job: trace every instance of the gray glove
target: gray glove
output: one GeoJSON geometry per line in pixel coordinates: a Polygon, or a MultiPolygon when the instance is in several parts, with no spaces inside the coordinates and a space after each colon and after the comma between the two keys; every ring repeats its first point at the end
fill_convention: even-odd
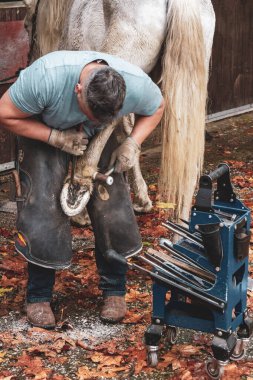
{"type": "Polygon", "coordinates": [[[126,171],[133,167],[138,157],[138,155],[141,149],[140,145],[131,137],[127,137],[127,138],[112,154],[109,167],[113,167],[114,165],[114,172],[118,173],[126,171]]]}
{"type": "Polygon", "coordinates": [[[88,137],[84,131],[78,131],[75,129],[63,130],[51,129],[51,132],[48,140],[48,144],[64,151],[73,155],[78,156],[83,155],[83,154],[87,147],[87,145],[89,141],[87,138],[88,137]]]}

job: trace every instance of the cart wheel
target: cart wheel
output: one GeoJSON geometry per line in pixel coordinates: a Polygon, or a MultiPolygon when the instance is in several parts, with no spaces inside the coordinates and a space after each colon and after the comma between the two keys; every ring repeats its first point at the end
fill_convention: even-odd
{"type": "Polygon", "coordinates": [[[178,329],[175,327],[169,326],[166,333],[166,338],[167,342],[171,344],[175,344],[177,340],[178,334],[178,329]]]}
{"type": "Polygon", "coordinates": [[[219,364],[215,359],[209,359],[206,363],[206,371],[210,379],[217,380],[221,379],[224,371],[224,367],[219,364]]]}
{"type": "Polygon", "coordinates": [[[233,361],[238,361],[242,360],[245,356],[246,354],[246,350],[247,346],[243,340],[239,339],[238,338],[236,346],[233,353],[230,358],[233,361]]]}
{"type": "Polygon", "coordinates": [[[156,367],[158,364],[158,352],[148,352],[147,355],[147,362],[148,366],[152,367],[156,367]]]}
{"type": "Polygon", "coordinates": [[[247,350],[243,349],[242,350],[240,353],[236,354],[232,354],[230,358],[232,361],[238,361],[242,360],[245,356],[246,355],[246,351],[247,350]]]}

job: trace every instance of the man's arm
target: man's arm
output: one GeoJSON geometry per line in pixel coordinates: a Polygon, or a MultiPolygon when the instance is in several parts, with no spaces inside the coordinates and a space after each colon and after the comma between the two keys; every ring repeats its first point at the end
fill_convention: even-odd
{"type": "Polygon", "coordinates": [[[137,116],[136,122],[132,132],[130,135],[135,141],[137,144],[141,145],[143,141],[147,138],[160,122],[164,111],[164,101],[163,99],[159,107],[152,116],[137,116]]]}
{"type": "Polygon", "coordinates": [[[16,107],[13,103],[7,91],[0,100],[0,124],[2,125],[11,132],[18,135],[36,140],[39,140],[43,142],[48,142],[49,137],[51,132],[51,128],[50,128],[43,123],[36,120],[31,117],[32,115],[23,112],[16,107]]]}
{"type": "Polygon", "coordinates": [[[41,141],[60,149],[68,153],[78,156],[82,155],[87,146],[88,142],[87,136],[83,130],[79,131],[72,129],[64,131],[54,130],[43,123],[31,117],[33,115],[22,112],[14,105],[7,91],[0,100],[0,123],[9,131],[17,135],[41,141]]]}
{"type": "Polygon", "coordinates": [[[141,144],[150,134],[156,127],[159,123],[162,117],[164,109],[164,102],[163,100],[158,108],[152,115],[148,116],[137,116],[136,123],[130,135],[112,154],[109,166],[110,168],[113,167],[115,172],[121,172],[126,171],[133,167],[137,159],[140,149],[141,144]]]}

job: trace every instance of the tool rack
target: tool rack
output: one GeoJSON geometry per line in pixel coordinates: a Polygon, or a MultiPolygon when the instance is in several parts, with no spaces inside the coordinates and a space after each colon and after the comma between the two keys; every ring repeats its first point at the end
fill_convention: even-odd
{"type": "Polygon", "coordinates": [[[250,211],[242,202],[237,199],[230,182],[229,167],[225,164],[221,164],[215,171],[200,178],[199,188],[187,228],[168,221],[164,226],[182,237],[174,244],[167,239],[161,239],[160,244],[175,260],[167,259],[165,254],[151,250],[147,255],[154,264],[154,270],[162,278],[154,280],[153,289],[153,304],[152,323],[146,331],[145,339],[148,350],[148,360],[151,365],[156,365],[158,358],[158,347],[164,326],[168,326],[170,343],[175,343],[178,326],[179,327],[215,334],[212,343],[213,358],[206,363],[206,369],[210,378],[219,379],[222,375],[224,366],[230,359],[239,360],[244,357],[248,341],[253,329],[253,321],[247,311],[247,304],[248,257],[250,237],[250,211]],[[168,303],[165,298],[169,289],[172,294],[168,303]],[[217,188],[213,195],[213,183],[217,179],[217,188]]]}
{"type": "MultiPolygon", "coordinates": [[[[137,264],[129,262],[128,257],[120,259],[129,266],[151,275],[154,280],[153,285],[153,300],[152,323],[147,329],[145,335],[145,341],[147,348],[147,360],[150,366],[157,366],[159,355],[159,343],[166,330],[167,340],[173,345],[176,341],[178,328],[185,328],[213,334],[212,348],[213,356],[206,363],[206,371],[211,379],[221,379],[225,364],[230,360],[239,360],[244,357],[249,339],[253,330],[253,319],[247,310],[248,257],[250,238],[250,211],[241,201],[237,199],[230,182],[230,171],[227,164],[220,164],[218,168],[208,175],[201,176],[199,183],[199,189],[191,213],[189,221],[184,221],[183,225],[168,221],[162,224],[179,237],[175,244],[169,239],[162,238],[159,245],[163,250],[150,249],[135,257],[140,261],[151,264],[153,270],[146,269],[137,264]],[[216,190],[212,191],[214,182],[217,182],[216,190]],[[165,301],[169,291],[170,299],[165,301]]],[[[115,255],[111,251],[111,259],[115,255]]]]}

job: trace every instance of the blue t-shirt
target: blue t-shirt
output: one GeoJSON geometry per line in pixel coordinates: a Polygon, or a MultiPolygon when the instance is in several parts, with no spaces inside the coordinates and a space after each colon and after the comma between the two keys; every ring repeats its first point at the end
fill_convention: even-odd
{"type": "Polygon", "coordinates": [[[80,110],[74,90],[76,85],[79,81],[81,72],[85,65],[93,61],[101,59],[107,62],[109,66],[113,68],[123,76],[126,84],[126,95],[123,106],[118,115],[121,116],[131,113],[148,116],[153,114],[161,104],[162,96],[158,86],[140,68],[125,61],[117,57],[103,53],[91,51],[57,51],[48,54],[38,59],[30,66],[22,71],[16,82],[10,87],[9,92],[10,97],[15,106],[23,112],[33,115],[40,114],[44,123],[53,128],[60,129],[66,129],[74,126],[80,123],[84,123],[86,132],[92,134],[96,131],[91,131],[89,127],[91,123],[85,114],[80,110]]]}

